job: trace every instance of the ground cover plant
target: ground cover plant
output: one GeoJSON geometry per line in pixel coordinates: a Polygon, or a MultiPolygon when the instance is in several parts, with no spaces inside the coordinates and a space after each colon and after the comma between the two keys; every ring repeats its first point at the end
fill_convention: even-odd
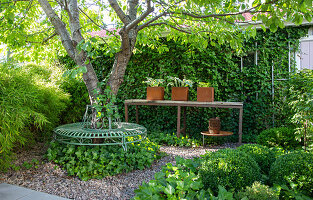
{"type": "Polygon", "coordinates": [[[246,187],[243,191],[238,193],[237,197],[239,198],[237,199],[244,199],[245,197],[249,199],[250,200],[277,200],[279,199],[279,195],[275,190],[271,188],[267,185],[262,184],[259,182],[254,182],[251,187],[249,186],[246,187]]]}
{"type": "Polygon", "coordinates": [[[168,133],[161,131],[152,131],[148,136],[150,140],[160,145],[173,146],[178,146],[193,147],[197,147],[201,146],[201,142],[200,139],[197,139],[188,137],[188,135],[184,136],[182,136],[178,138],[175,133],[168,133]]]}
{"type": "Polygon", "coordinates": [[[155,179],[147,183],[143,183],[136,192],[136,196],[133,198],[138,200],[141,199],[204,199],[209,193],[204,187],[204,186],[198,175],[198,170],[200,163],[199,158],[191,159],[184,159],[176,156],[176,165],[174,166],[170,163],[163,167],[161,171],[155,174],[155,179]]]}
{"type": "Polygon", "coordinates": [[[67,145],[52,141],[46,155],[49,160],[54,162],[66,170],[69,176],[77,176],[85,181],[94,178],[100,179],[104,177],[132,171],[132,170],[139,169],[141,170],[147,167],[150,167],[154,161],[165,155],[159,151],[159,146],[147,139],[137,143],[128,144],[128,150],[125,152],[121,146],[83,146],[67,145]]]}
{"type": "Polygon", "coordinates": [[[14,148],[16,148],[33,143],[37,140],[42,140],[44,136],[51,136],[50,131],[59,123],[60,115],[65,109],[67,104],[69,101],[69,96],[59,88],[57,82],[63,74],[60,71],[53,69],[48,66],[31,65],[23,66],[17,66],[8,62],[7,64],[0,64],[0,135],[0,170],[4,170],[8,168],[11,162],[14,148]]]}

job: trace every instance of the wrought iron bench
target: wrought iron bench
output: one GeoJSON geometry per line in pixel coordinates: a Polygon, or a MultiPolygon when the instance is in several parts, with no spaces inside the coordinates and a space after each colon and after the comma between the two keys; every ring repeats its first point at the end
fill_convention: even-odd
{"type": "Polygon", "coordinates": [[[54,129],[54,139],[62,143],[68,144],[79,145],[122,145],[123,149],[127,152],[127,144],[132,143],[138,142],[145,139],[147,134],[147,129],[139,124],[123,122],[119,122],[117,121],[112,123],[114,128],[102,129],[104,128],[98,129],[91,129],[91,123],[88,116],[86,116],[90,107],[87,106],[86,112],[84,116],[83,122],[62,125],[54,129]],[[93,143],[94,139],[99,139],[102,141],[98,143],[93,143]]]}

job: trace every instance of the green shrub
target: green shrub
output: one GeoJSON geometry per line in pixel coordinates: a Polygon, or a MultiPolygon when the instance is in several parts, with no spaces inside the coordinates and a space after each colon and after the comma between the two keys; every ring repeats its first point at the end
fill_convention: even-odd
{"type": "Polygon", "coordinates": [[[136,200],[143,199],[141,200],[150,199],[168,199],[204,199],[205,196],[209,196],[209,194],[204,188],[201,180],[198,175],[198,168],[200,164],[200,158],[190,159],[184,159],[176,156],[176,163],[175,167],[172,163],[167,163],[167,165],[162,167],[162,171],[155,173],[155,179],[150,181],[149,183],[145,183],[136,190],[135,189],[136,196],[133,198],[136,200]]]}
{"type": "Polygon", "coordinates": [[[270,181],[274,184],[291,186],[291,187],[303,192],[313,195],[313,154],[305,152],[300,151],[296,151],[280,156],[272,165],[270,171],[270,181]]]}
{"type": "Polygon", "coordinates": [[[273,151],[269,148],[268,147],[256,144],[246,144],[237,148],[237,150],[244,152],[251,156],[258,164],[260,168],[262,173],[268,175],[270,169],[270,165],[276,160],[275,155],[273,151]]]}
{"type": "Polygon", "coordinates": [[[203,182],[206,187],[210,188],[214,191],[216,191],[218,185],[224,186],[227,190],[233,188],[236,190],[240,190],[243,187],[249,186],[255,181],[259,181],[261,177],[260,169],[256,161],[247,154],[243,152],[237,150],[231,149],[225,149],[215,152],[210,152],[206,154],[201,166],[199,175],[202,177],[203,182]]]}
{"type": "Polygon", "coordinates": [[[291,107],[291,111],[293,112],[293,116],[291,121],[296,128],[295,131],[296,139],[302,143],[305,149],[313,150],[313,103],[312,105],[313,95],[312,91],[313,85],[313,71],[309,69],[305,69],[296,73],[293,73],[289,80],[289,84],[288,86],[289,90],[287,94],[286,92],[287,101],[291,107]]]}
{"type": "Polygon", "coordinates": [[[146,139],[140,143],[134,143],[128,144],[128,149],[126,153],[121,146],[84,146],[66,145],[56,142],[52,142],[51,145],[46,154],[48,159],[58,164],[65,169],[70,176],[76,175],[83,180],[87,180],[93,178],[99,179],[105,177],[125,172],[129,172],[136,169],[143,169],[146,167],[150,167],[155,160],[161,158],[162,155],[159,150],[159,146],[146,139]]]}
{"type": "Polygon", "coordinates": [[[148,137],[154,142],[160,145],[174,146],[178,146],[195,147],[199,147],[201,144],[202,143],[198,140],[193,138],[189,138],[187,135],[186,137],[182,136],[178,138],[175,133],[171,134],[162,132],[152,132],[148,137]]]}
{"type": "Polygon", "coordinates": [[[78,122],[82,121],[83,116],[86,109],[86,105],[90,105],[90,102],[88,92],[86,87],[83,81],[79,78],[65,77],[60,83],[60,88],[62,88],[66,93],[70,94],[70,101],[68,105],[68,108],[63,112],[61,116],[61,120],[63,124],[78,122]]]}
{"type": "Polygon", "coordinates": [[[0,134],[0,170],[4,170],[8,168],[12,159],[13,152],[13,148],[31,143],[43,133],[48,133],[59,121],[60,114],[66,107],[68,100],[68,95],[61,90],[60,90],[53,77],[61,77],[62,74],[57,71],[52,72],[49,66],[30,65],[19,67],[9,64],[0,65],[0,134]]]}
{"type": "Polygon", "coordinates": [[[247,188],[243,191],[238,193],[238,197],[239,199],[243,199],[245,197],[249,199],[250,200],[277,200],[279,199],[279,195],[272,189],[269,186],[261,184],[260,182],[254,182],[252,186],[246,187],[247,188]]]}
{"type": "Polygon", "coordinates": [[[257,138],[257,142],[258,144],[270,147],[281,147],[285,149],[293,149],[300,146],[299,142],[296,141],[295,136],[295,132],[293,129],[285,127],[281,127],[277,128],[272,128],[262,131],[258,137],[257,138]]]}

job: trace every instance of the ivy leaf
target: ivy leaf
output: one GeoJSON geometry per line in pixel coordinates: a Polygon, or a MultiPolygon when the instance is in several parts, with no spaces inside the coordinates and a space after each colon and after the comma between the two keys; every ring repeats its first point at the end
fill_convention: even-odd
{"type": "Polygon", "coordinates": [[[194,190],[199,190],[201,187],[201,182],[195,181],[197,182],[192,182],[190,185],[190,187],[194,190]]]}
{"type": "Polygon", "coordinates": [[[174,194],[175,190],[173,186],[169,184],[168,184],[166,188],[164,190],[165,193],[169,195],[170,195],[174,194]]]}

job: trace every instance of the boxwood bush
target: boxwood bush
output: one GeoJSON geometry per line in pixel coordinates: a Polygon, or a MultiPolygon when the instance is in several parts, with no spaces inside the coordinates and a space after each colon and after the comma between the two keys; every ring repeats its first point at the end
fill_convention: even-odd
{"type": "Polygon", "coordinates": [[[295,132],[292,128],[284,127],[279,127],[277,128],[271,128],[263,131],[259,134],[257,138],[257,142],[258,144],[270,147],[281,147],[285,149],[293,149],[302,145],[297,141],[295,136],[295,132]]]}
{"type": "Polygon", "coordinates": [[[46,154],[48,159],[58,164],[67,171],[68,175],[72,176],[76,175],[84,181],[93,178],[99,179],[108,176],[114,175],[125,172],[129,172],[136,169],[143,169],[150,166],[156,159],[160,159],[163,154],[159,150],[160,147],[147,139],[139,143],[134,143],[128,144],[128,149],[126,153],[121,146],[84,146],[66,145],[56,142],[52,142],[46,154]]]}
{"type": "Polygon", "coordinates": [[[296,152],[291,152],[281,156],[272,164],[270,171],[270,179],[271,183],[281,185],[286,185],[296,189],[309,195],[309,196],[313,196],[313,154],[311,153],[299,151],[294,151],[296,152]]]}
{"type": "Polygon", "coordinates": [[[237,150],[244,152],[251,156],[258,164],[260,168],[262,173],[268,175],[270,169],[270,165],[275,161],[275,153],[269,148],[268,147],[256,144],[246,144],[237,148],[237,150]]]}
{"type": "Polygon", "coordinates": [[[224,149],[216,152],[210,152],[206,154],[201,166],[199,174],[203,181],[203,184],[214,191],[218,191],[217,190],[218,185],[224,186],[227,190],[233,188],[238,191],[242,188],[250,185],[254,182],[260,180],[261,176],[260,169],[256,161],[250,156],[244,152],[233,149],[224,149]]]}

